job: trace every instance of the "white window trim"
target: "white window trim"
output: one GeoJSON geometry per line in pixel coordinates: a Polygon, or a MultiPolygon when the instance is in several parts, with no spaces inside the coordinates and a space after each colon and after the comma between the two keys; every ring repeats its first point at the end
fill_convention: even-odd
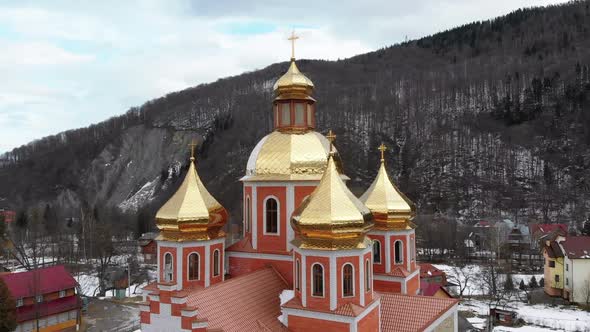
{"type": "Polygon", "coordinates": [[[343,264],[341,270],[341,275],[342,285],[341,290],[343,299],[344,298],[354,298],[356,293],[355,280],[355,269],[353,264],[349,262],[343,264]],[[352,266],[352,295],[345,295],[344,292],[344,267],[348,265],[352,266]]]}
{"type": "Polygon", "coordinates": [[[62,298],[66,296],[66,291],[64,290],[60,290],[59,293],[59,298],[62,298]]]}
{"type": "Polygon", "coordinates": [[[382,257],[382,249],[381,242],[379,240],[375,239],[372,241],[374,241],[372,250],[373,258],[375,257],[374,250],[374,244],[377,243],[378,243],[379,247],[379,262],[374,261],[374,264],[381,265],[383,260],[382,257]]]}
{"type": "Polygon", "coordinates": [[[263,200],[263,233],[264,235],[273,236],[280,236],[281,234],[281,208],[280,201],[276,196],[270,195],[263,200]],[[266,204],[269,199],[274,199],[277,203],[277,231],[278,232],[274,233],[267,232],[266,224],[267,214],[267,209],[266,204]]]}
{"type": "Polygon", "coordinates": [[[201,279],[201,273],[200,269],[201,263],[201,258],[199,253],[194,251],[192,252],[191,252],[186,256],[187,260],[186,269],[187,281],[191,282],[196,281],[200,281],[201,279]],[[191,279],[190,276],[190,257],[192,254],[196,254],[198,259],[197,270],[198,274],[198,278],[196,279],[191,279]]]}
{"type": "Polygon", "coordinates": [[[301,290],[301,275],[300,277],[301,271],[301,264],[299,258],[296,259],[295,268],[295,282],[294,284],[296,292],[301,290]]]}
{"type": "Polygon", "coordinates": [[[213,271],[213,277],[216,277],[220,275],[221,273],[221,254],[219,249],[215,249],[213,252],[213,265],[212,263],[213,271]],[[216,251],[218,253],[217,270],[217,272],[215,268],[215,255],[216,251]]]}
{"type": "Polygon", "coordinates": [[[163,261],[164,269],[163,267],[164,274],[164,278],[165,282],[173,282],[174,276],[174,258],[171,252],[166,252],[163,257],[163,261]],[[166,258],[169,254],[170,258],[171,267],[170,270],[167,269],[166,258]],[[167,280],[167,274],[169,273],[173,274],[172,275],[170,280],[167,280]]]}
{"type": "Polygon", "coordinates": [[[320,263],[316,262],[311,265],[311,270],[310,268],[311,274],[311,283],[310,292],[312,297],[319,298],[324,298],[325,296],[325,270],[324,266],[320,263]],[[322,269],[322,294],[321,296],[315,295],[314,294],[315,276],[314,278],[314,267],[315,265],[319,265],[322,269]]]}
{"type": "Polygon", "coordinates": [[[246,204],[244,213],[245,217],[245,231],[246,233],[250,233],[251,231],[251,199],[249,195],[246,195],[246,204]]]}
{"type": "Polygon", "coordinates": [[[395,265],[399,265],[404,263],[404,254],[403,245],[403,241],[398,239],[394,241],[394,262],[395,265]],[[399,257],[402,259],[399,261],[398,262],[395,258],[396,258],[397,248],[396,243],[400,242],[400,253],[399,257]]]}
{"type": "Polygon", "coordinates": [[[372,267],[370,261],[370,260],[367,259],[365,262],[365,266],[362,268],[365,268],[365,292],[369,292],[371,291],[373,287],[372,282],[373,284],[372,271],[372,267]]]}
{"type": "Polygon", "coordinates": [[[16,299],[16,306],[17,308],[23,306],[24,304],[24,300],[21,296],[21,298],[16,299]]]}
{"type": "Polygon", "coordinates": [[[35,299],[36,303],[42,303],[44,299],[43,295],[36,295],[35,299]]]}

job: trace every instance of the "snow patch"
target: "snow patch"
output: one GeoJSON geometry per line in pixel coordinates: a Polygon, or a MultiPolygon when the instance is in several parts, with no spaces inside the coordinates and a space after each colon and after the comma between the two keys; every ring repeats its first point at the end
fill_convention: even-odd
{"type": "Polygon", "coordinates": [[[143,186],[132,196],[118,205],[121,210],[125,212],[127,211],[131,211],[135,212],[142,206],[147,202],[151,201],[154,197],[154,196],[158,181],[154,180],[148,182],[143,186]]]}

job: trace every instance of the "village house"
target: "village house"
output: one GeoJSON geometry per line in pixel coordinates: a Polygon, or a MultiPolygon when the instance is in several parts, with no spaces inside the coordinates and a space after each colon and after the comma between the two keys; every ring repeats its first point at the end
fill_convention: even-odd
{"type": "Polygon", "coordinates": [[[551,296],[559,296],[571,302],[586,304],[590,303],[590,237],[586,236],[574,236],[566,237],[556,234],[546,240],[543,249],[543,254],[545,259],[544,270],[544,275],[545,281],[544,288],[546,293],[551,296]]]}
{"type": "Polygon", "coordinates": [[[16,313],[18,325],[15,332],[37,331],[43,332],[56,331],[76,331],[80,320],[80,313],[81,303],[75,289],[77,285],[76,280],[60,265],[23,272],[4,274],[0,275],[16,303],[16,313]]]}
{"type": "Polygon", "coordinates": [[[157,246],[155,240],[158,234],[154,232],[149,232],[143,234],[138,240],[139,249],[142,257],[143,257],[143,262],[147,264],[155,264],[157,261],[156,257],[157,255],[157,246]]]}

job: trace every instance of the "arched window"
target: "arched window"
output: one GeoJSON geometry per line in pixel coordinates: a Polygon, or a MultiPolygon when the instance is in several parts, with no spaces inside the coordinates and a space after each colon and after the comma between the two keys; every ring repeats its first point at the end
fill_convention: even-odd
{"type": "Polygon", "coordinates": [[[369,260],[366,260],[365,265],[365,275],[366,287],[365,287],[367,291],[371,290],[372,279],[371,272],[371,268],[369,260]]]}
{"type": "Polygon", "coordinates": [[[278,220],[279,218],[278,213],[279,213],[277,200],[273,198],[268,198],[265,203],[265,233],[272,234],[278,234],[278,220]]]}
{"type": "Polygon", "coordinates": [[[323,297],[324,295],[324,274],[322,265],[316,263],[316,264],[313,265],[312,270],[312,295],[314,296],[323,297]]]}
{"type": "Polygon", "coordinates": [[[190,253],[188,257],[188,280],[199,280],[199,268],[200,262],[199,255],[196,253],[190,253]]]}
{"type": "Polygon", "coordinates": [[[298,258],[296,261],[295,282],[295,286],[296,290],[300,290],[300,275],[301,271],[300,262],[298,258]]]}
{"type": "Polygon", "coordinates": [[[350,264],[345,264],[342,269],[343,277],[343,285],[342,283],[343,291],[343,297],[350,297],[354,296],[354,270],[352,265],[350,264]]]}
{"type": "Polygon", "coordinates": [[[248,195],[246,199],[245,224],[246,232],[250,232],[251,226],[251,209],[250,198],[248,195]]]}
{"type": "Polygon", "coordinates": [[[164,276],[165,282],[171,282],[173,277],[173,263],[172,254],[167,252],[164,256],[164,276]]]}
{"type": "Polygon", "coordinates": [[[213,254],[213,276],[219,276],[220,274],[220,251],[216,249],[213,254]]]}
{"type": "Polygon", "coordinates": [[[394,246],[394,258],[395,264],[401,264],[403,261],[403,245],[402,241],[398,240],[396,240],[394,246]]]}
{"type": "Polygon", "coordinates": [[[381,245],[380,241],[376,240],[374,240],[373,243],[373,260],[375,264],[380,264],[381,262],[381,245]]]}

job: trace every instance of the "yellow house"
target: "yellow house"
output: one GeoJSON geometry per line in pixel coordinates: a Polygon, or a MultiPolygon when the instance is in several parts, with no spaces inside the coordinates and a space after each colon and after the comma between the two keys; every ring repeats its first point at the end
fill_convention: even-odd
{"type": "Polygon", "coordinates": [[[548,239],[544,241],[543,251],[544,261],[544,289],[545,293],[551,296],[563,296],[564,280],[564,254],[558,242],[564,240],[564,238],[560,236],[554,239],[548,239]]]}

